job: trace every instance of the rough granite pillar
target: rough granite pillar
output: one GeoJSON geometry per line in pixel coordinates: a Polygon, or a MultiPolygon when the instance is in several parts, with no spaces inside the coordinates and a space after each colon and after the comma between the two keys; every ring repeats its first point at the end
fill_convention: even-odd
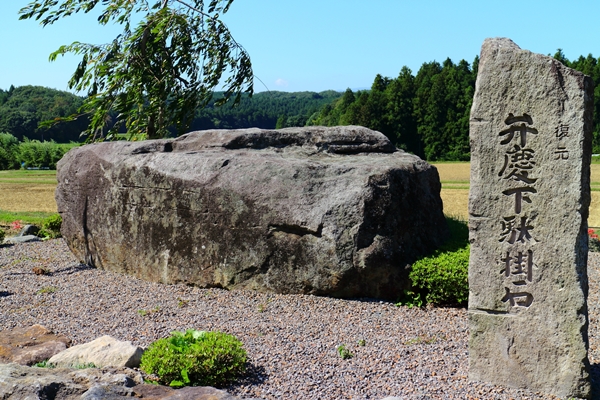
{"type": "Polygon", "coordinates": [[[590,199],[590,167],[593,101],[593,84],[591,79],[550,57],[522,50],[508,38],[486,39],[482,47],[475,95],[470,118],[471,156],[471,186],[469,200],[469,220],[471,247],[469,271],[469,321],[470,331],[469,354],[469,380],[535,390],[563,397],[590,397],[588,349],[587,283],[587,222],[590,199]]]}

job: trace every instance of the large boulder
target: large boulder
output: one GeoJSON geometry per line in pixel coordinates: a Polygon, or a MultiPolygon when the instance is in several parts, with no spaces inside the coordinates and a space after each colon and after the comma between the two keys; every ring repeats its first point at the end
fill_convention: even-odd
{"type": "Polygon", "coordinates": [[[339,297],[371,297],[395,299],[408,285],[408,265],[421,255],[431,251],[443,241],[447,231],[442,209],[439,178],[436,168],[417,157],[396,149],[383,134],[359,126],[290,128],[273,131],[254,129],[193,132],[172,140],[99,143],[72,149],[58,164],[57,205],[63,219],[62,233],[72,251],[81,261],[100,268],[134,275],[143,279],[168,283],[183,282],[204,287],[245,288],[271,292],[328,295],[339,297]]]}

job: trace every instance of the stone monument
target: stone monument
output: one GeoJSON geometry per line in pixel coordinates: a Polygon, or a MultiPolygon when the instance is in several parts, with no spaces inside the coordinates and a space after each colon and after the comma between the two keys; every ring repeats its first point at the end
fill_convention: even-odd
{"type": "Polygon", "coordinates": [[[508,38],[486,39],[482,47],[476,88],[470,119],[471,154],[471,186],[469,200],[469,221],[471,248],[469,271],[469,323],[470,331],[469,354],[469,380],[536,390],[563,397],[590,397],[588,349],[587,283],[587,222],[590,199],[590,169],[593,99],[593,84],[590,78],[563,65],[555,59],[521,49],[508,38]]]}

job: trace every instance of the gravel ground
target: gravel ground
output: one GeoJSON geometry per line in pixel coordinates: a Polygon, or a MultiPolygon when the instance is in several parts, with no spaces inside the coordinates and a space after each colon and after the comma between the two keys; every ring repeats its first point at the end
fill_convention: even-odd
{"type": "MultiPolygon", "coordinates": [[[[105,334],[143,346],[168,335],[170,331],[192,328],[203,330],[218,330],[233,334],[243,342],[249,357],[249,372],[246,378],[225,390],[242,397],[257,397],[263,399],[380,399],[397,395],[403,399],[554,399],[554,397],[524,390],[509,389],[486,384],[468,382],[468,326],[466,308],[419,308],[396,307],[393,303],[367,300],[343,300],[312,296],[263,294],[254,292],[196,288],[183,285],[162,285],[88,267],[77,263],[62,239],[0,247],[0,330],[27,326],[38,323],[71,338],[74,344],[85,343],[105,334]],[[355,356],[343,361],[335,348],[342,343],[355,356]],[[33,267],[45,267],[51,272],[47,275],[37,275],[32,272],[33,267]]],[[[590,285],[590,358],[594,383],[600,381],[598,270],[600,266],[600,255],[591,252],[588,266],[590,285]]]]}

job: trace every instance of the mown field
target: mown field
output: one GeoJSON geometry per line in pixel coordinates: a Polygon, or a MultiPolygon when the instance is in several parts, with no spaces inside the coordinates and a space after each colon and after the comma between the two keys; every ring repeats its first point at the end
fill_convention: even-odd
{"type": "MultiPolygon", "coordinates": [[[[438,170],[442,186],[441,196],[444,204],[444,213],[447,215],[458,216],[465,219],[468,219],[468,201],[470,170],[470,163],[464,162],[449,162],[447,163],[434,163],[438,170]]],[[[588,223],[590,227],[600,227],[600,163],[593,162],[591,166],[591,182],[592,198],[588,223]]]]}
{"type": "MultiPolygon", "coordinates": [[[[25,212],[52,213],[56,212],[56,203],[54,197],[54,191],[56,187],[56,171],[43,171],[39,170],[27,171],[0,171],[0,212],[25,212]]],[[[442,185],[442,190],[441,194],[444,205],[444,214],[455,216],[468,219],[468,200],[470,163],[464,162],[449,162],[447,163],[434,163],[439,172],[442,185]]],[[[589,226],[594,227],[600,227],[600,163],[593,163],[591,167],[591,178],[592,200],[590,211],[589,226]]]]}

